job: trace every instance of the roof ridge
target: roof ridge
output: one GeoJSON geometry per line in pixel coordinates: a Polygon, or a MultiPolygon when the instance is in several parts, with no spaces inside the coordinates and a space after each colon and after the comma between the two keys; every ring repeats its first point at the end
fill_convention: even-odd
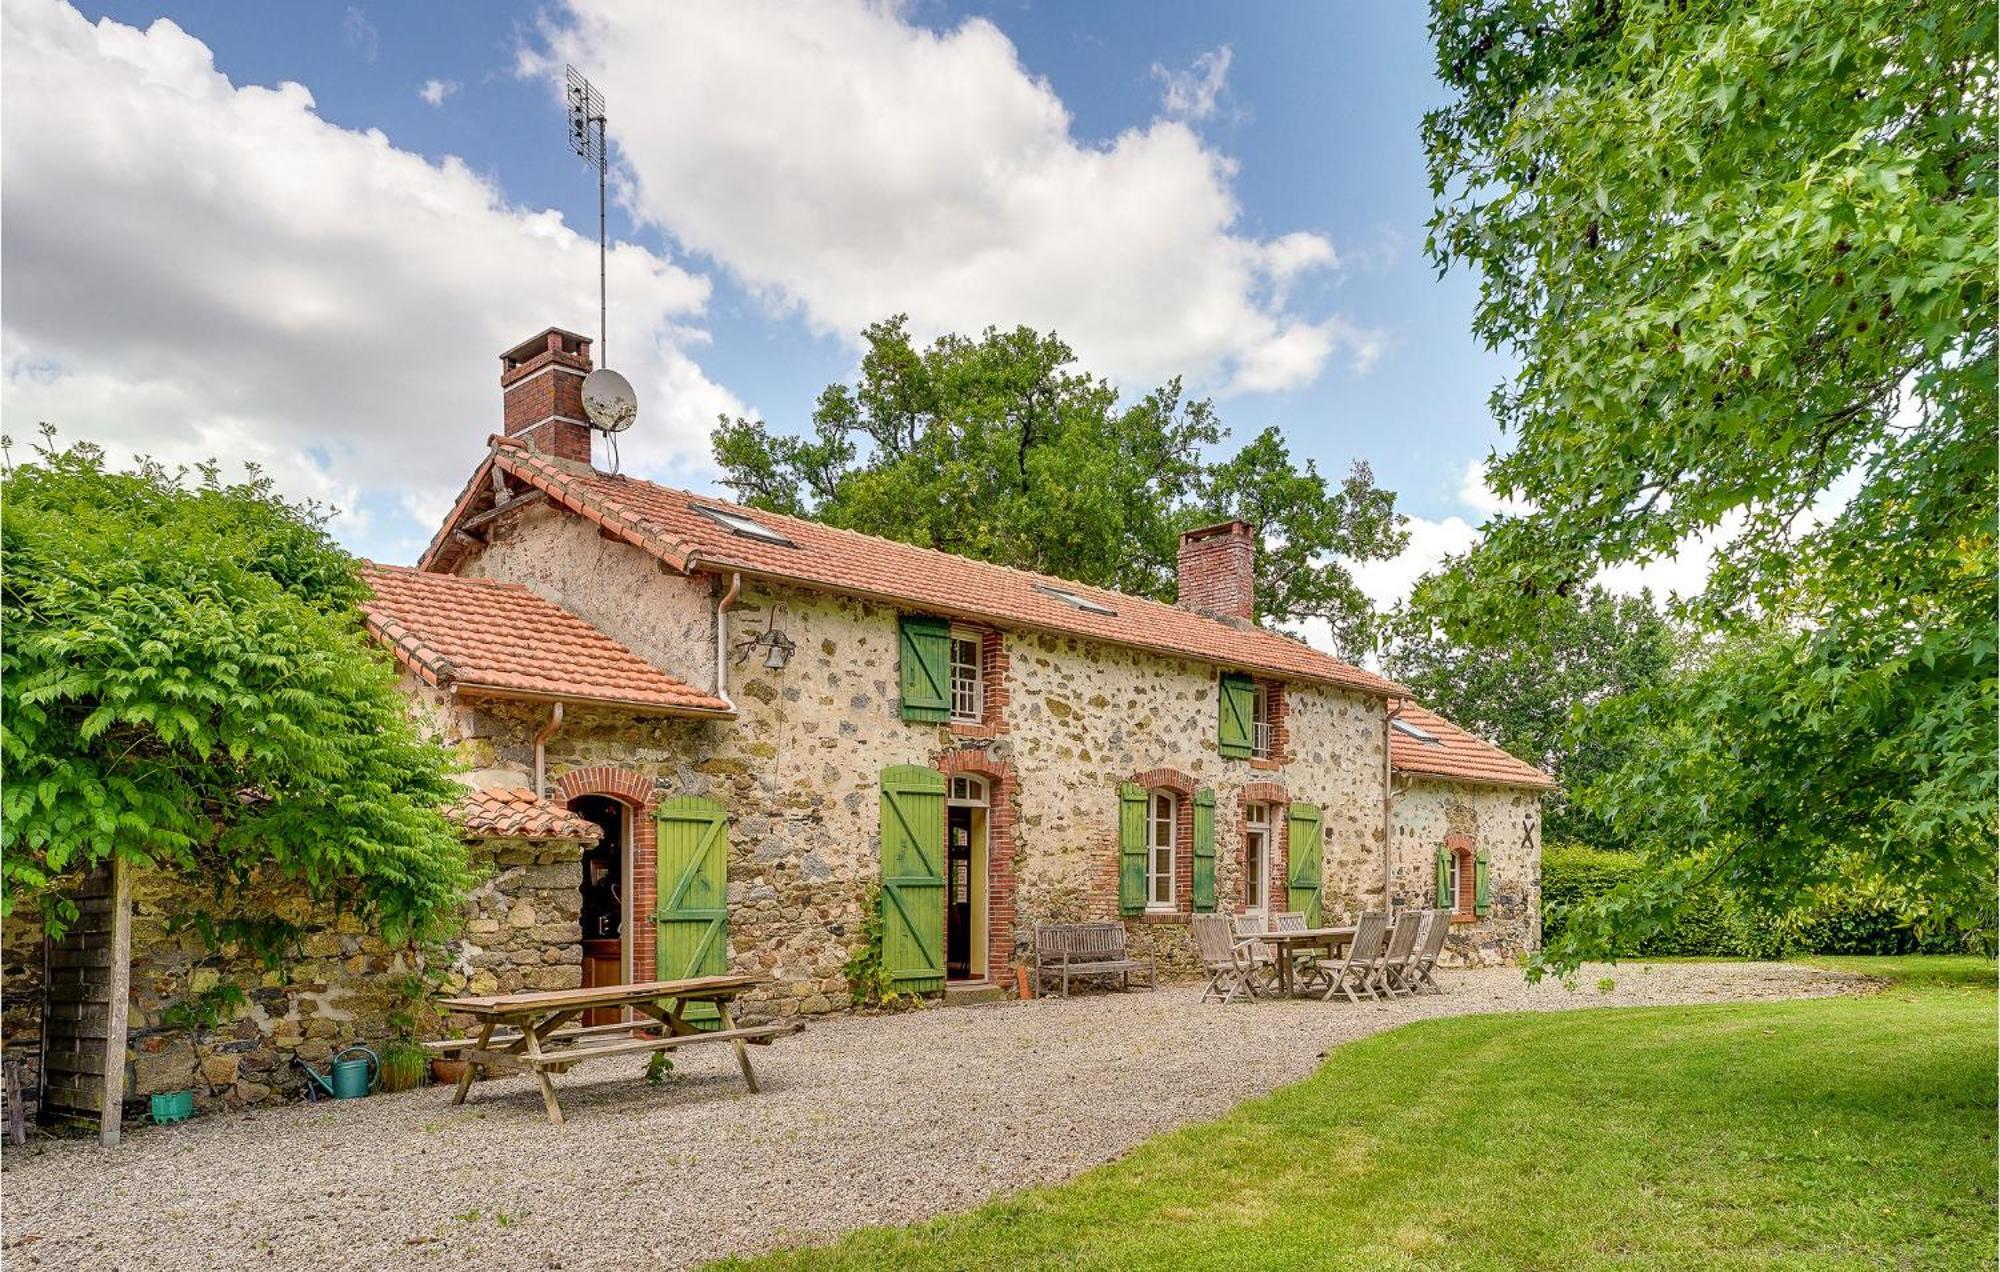
{"type": "Polygon", "coordinates": [[[440,580],[512,591],[533,592],[526,585],[515,581],[506,581],[477,576],[470,576],[440,571],[429,571],[416,566],[404,566],[381,563],[368,558],[359,558],[365,572],[370,570],[388,572],[430,580],[440,580]]]}

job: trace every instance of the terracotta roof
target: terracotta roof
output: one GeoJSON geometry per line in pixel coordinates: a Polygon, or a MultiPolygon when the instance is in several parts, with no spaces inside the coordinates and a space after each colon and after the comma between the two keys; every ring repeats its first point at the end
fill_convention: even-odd
{"type": "Polygon", "coordinates": [[[485,696],[602,704],[652,714],[731,714],[729,704],[664,672],[606,634],[520,585],[364,563],[363,576],[375,595],[361,606],[368,630],[390,647],[399,661],[431,684],[485,696]]]}
{"type": "Polygon", "coordinates": [[[603,834],[600,826],[522,787],[493,787],[468,792],[462,799],[444,809],[446,817],[470,836],[531,840],[580,840],[595,843],[603,834]]]}
{"type": "Polygon", "coordinates": [[[523,448],[509,439],[494,436],[491,457],[474,476],[418,567],[449,570],[462,549],[455,535],[458,522],[494,498],[488,488],[493,467],[682,571],[738,572],[830,592],[881,600],[915,610],[1076,636],[1296,680],[1316,681],[1383,698],[1408,693],[1395,684],[1275,632],[1237,626],[1163,603],[732,504],[621,475],[614,476],[523,448]],[[701,509],[746,517],[784,540],[776,542],[739,533],[701,509]],[[1055,593],[1067,592],[1110,613],[1077,607],[1055,593]]]}
{"type": "Polygon", "coordinates": [[[1391,704],[1392,711],[1401,706],[1395,718],[1429,738],[1391,726],[1391,764],[1396,771],[1428,777],[1538,789],[1553,789],[1557,784],[1547,774],[1455,725],[1434,712],[1407,700],[1391,704]]]}

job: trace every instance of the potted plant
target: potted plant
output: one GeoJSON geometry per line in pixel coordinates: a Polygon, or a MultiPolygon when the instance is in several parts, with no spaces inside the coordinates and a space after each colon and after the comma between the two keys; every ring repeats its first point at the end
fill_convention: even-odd
{"type": "Polygon", "coordinates": [[[195,1085],[200,1083],[208,1094],[214,1094],[202,1077],[201,1050],[204,1037],[247,1002],[243,991],[233,983],[220,981],[200,991],[191,990],[162,1011],[161,1022],[165,1030],[186,1035],[190,1044],[190,1085],[186,1089],[152,1094],[148,1110],[153,1121],[161,1124],[186,1120],[194,1114],[195,1085]]]}
{"type": "Polygon", "coordinates": [[[391,1006],[386,1018],[392,1037],[379,1051],[381,1089],[391,1092],[413,1089],[422,1082],[426,1065],[426,1053],[416,1039],[420,1026],[435,1015],[430,1003],[432,986],[422,973],[412,972],[392,979],[390,983],[391,1006]]]}

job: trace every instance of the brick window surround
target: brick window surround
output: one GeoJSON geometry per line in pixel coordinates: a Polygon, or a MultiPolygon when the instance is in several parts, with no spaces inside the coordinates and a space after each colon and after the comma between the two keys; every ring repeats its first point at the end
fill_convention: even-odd
{"type": "Polygon", "coordinates": [[[1476,860],[1473,836],[1462,832],[1454,832],[1446,836],[1445,846],[1457,862],[1457,889],[1453,899],[1451,920],[1452,924],[1468,924],[1477,922],[1476,903],[1476,860]]]}
{"type": "Polygon", "coordinates": [[[970,739],[988,739],[1000,737],[1010,732],[1005,713],[1009,698],[1007,679],[1009,660],[1002,633],[996,630],[976,628],[955,625],[952,630],[955,637],[978,636],[981,648],[981,679],[983,691],[983,716],[979,723],[947,722],[948,731],[955,737],[970,739]]]}
{"type": "Polygon", "coordinates": [[[1250,782],[1241,787],[1237,804],[1237,840],[1238,884],[1234,912],[1241,915],[1248,910],[1242,881],[1247,872],[1247,806],[1252,803],[1265,803],[1270,809],[1271,828],[1268,850],[1268,876],[1266,880],[1266,912],[1273,913],[1283,910],[1289,878],[1287,794],[1283,785],[1273,782],[1250,782]]]}
{"type": "Polygon", "coordinates": [[[1282,769],[1289,759],[1288,703],[1285,683],[1278,681],[1259,678],[1254,681],[1257,693],[1263,697],[1272,729],[1272,741],[1269,757],[1251,757],[1250,766],[1255,770],[1272,771],[1282,769]]]}
{"type": "Polygon", "coordinates": [[[944,751],[935,758],[934,765],[947,779],[956,774],[982,775],[988,782],[987,849],[988,979],[997,984],[1015,959],[1017,918],[1015,900],[1015,834],[1019,816],[1018,781],[1012,765],[977,747],[965,747],[944,751]]]}
{"type": "Polygon", "coordinates": [[[631,892],[628,905],[629,927],[626,934],[631,963],[631,975],[635,982],[655,979],[656,967],[654,914],[657,896],[656,824],[653,815],[660,796],[652,780],[630,770],[609,766],[594,766],[566,771],[556,782],[557,793],[566,806],[584,795],[611,797],[627,809],[628,846],[631,892]]]}
{"type": "MultiPolygon", "coordinates": [[[[1193,797],[1198,787],[1194,778],[1178,770],[1161,768],[1133,775],[1129,781],[1151,793],[1164,790],[1173,792],[1176,797],[1174,860],[1175,912],[1151,911],[1125,917],[1142,922],[1185,923],[1193,911],[1193,797]]],[[[1114,828],[1111,860],[1115,878],[1120,848],[1114,828]]]]}

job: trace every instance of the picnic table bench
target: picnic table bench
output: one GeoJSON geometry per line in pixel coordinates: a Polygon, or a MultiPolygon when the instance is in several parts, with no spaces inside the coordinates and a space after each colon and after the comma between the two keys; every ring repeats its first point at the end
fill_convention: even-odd
{"type": "Polygon", "coordinates": [[[451,1102],[464,1104],[475,1076],[491,1069],[524,1066],[536,1075],[550,1122],[560,1124],[565,1120],[550,1077],[581,1061],[619,1055],[665,1052],[700,1043],[731,1043],[748,1090],[760,1090],[746,1048],[804,1030],[802,1022],[737,1027],[729,1005],[736,997],[770,979],[753,975],[723,975],[678,980],[501,995],[444,998],[438,1004],[447,1011],[472,1016],[480,1027],[476,1039],[448,1039],[426,1044],[426,1050],[467,1061],[451,1102]],[[590,1027],[571,1025],[577,1017],[594,1008],[632,1009],[649,1019],[590,1027]],[[683,1017],[690,1003],[713,1004],[721,1027],[704,1031],[683,1017]]]}
{"type": "Polygon", "coordinates": [[[1072,977],[1118,975],[1122,988],[1129,988],[1131,973],[1144,972],[1148,988],[1157,988],[1156,964],[1152,958],[1133,958],[1127,952],[1125,925],[1116,921],[1038,925],[1035,930],[1036,986],[1040,993],[1052,978],[1059,978],[1062,995],[1067,998],[1072,977]]]}

